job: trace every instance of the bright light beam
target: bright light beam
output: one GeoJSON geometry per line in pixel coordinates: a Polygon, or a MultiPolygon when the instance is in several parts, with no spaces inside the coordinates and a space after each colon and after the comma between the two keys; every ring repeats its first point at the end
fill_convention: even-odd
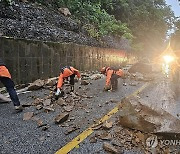
{"type": "Polygon", "coordinates": [[[174,57],[172,56],[167,55],[163,56],[163,58],[167,64],[168,64],[174,60],[174,57]]]}

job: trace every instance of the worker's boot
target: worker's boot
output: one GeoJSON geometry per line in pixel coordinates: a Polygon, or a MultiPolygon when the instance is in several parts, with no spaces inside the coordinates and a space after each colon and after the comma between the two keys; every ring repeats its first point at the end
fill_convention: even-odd
{"type": "Polygon", "coordinates": [[[116,80],[114,80],[112,84],[112,91],[117,91],[118,87],[118,81],[116,80]]]}
{"type": "Polygon", "coordinates": [[[71,89],[70,92],[74,92],[74,85],[71,85],[71,89]]]}
{"type": "Polygon", "coordinates": [[[20,104],[19,106],[15,106],[15,109],[16,113],[22,112],[23,110],[23,108],[20,104]]]}

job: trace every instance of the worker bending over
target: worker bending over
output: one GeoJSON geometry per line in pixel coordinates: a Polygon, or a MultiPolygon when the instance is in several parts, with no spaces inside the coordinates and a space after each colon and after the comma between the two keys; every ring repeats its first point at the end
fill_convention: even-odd
{"type": "Polygon", "coordinates": [[[106,83],[104,89],[104,91],[112,90],[113,91],[117,90],[118,86],[118,78],[123,76],[124,74],[122,70],[120,69],[114,69],[110,67],[104,67],[101,69],[101,73],[105,75],[106,75],[106,83]]]}
{"type": "Polygon", "coordinates": [[[74,79],[76,74],[79,79],[80,79],[81,76],[78,70],[71,66],[66,66],[62,68],[61,69],[61,70],[58,81],[57,86],[57,91],[55,95],[58,96],[63,94],[62,88],[64,81],[65,80],[70,81],[71,91],[72,93],[74,90],[74,79]]]}
{"type": "Polygon", "coordinates": [[[11,78],[11,76],[8,70],[5,65],[5,64],[1,58],[0,59],[0,80],[6,88],[14,105],[15,107],[16,112],[21,112],[23,109],[21,105],[20,106],[20,102],[16,92],[14,88],[14,83],[11,78]]]}

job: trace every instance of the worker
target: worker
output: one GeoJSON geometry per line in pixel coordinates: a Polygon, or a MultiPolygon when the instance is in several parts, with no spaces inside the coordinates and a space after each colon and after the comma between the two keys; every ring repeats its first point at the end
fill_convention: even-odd
{"type": "Polygon", "coordinates": [[[74,79],[76,74],[79,79],[80,79],[81,76],[78,70],[71,66],[66,66],[62,68],[61,69],[61,70],[58,81],[57,86],[57,91],[55,95],[58,96],[62,96],[64,93],[62,89],[63,84],[64,80],[69,80],[70,82],[71,92],[75,91],[74,90],[74,79]]]}
{"type": "Polygon", "coordinates": [[[2,59],[0,57],[0,80],[6,88],[14,105],[15,107],[16,112],[21,112],[23,109],[21,105],[20,106],[20,102],[16,92],[14,88],[14,83],[11,78],[11,76],[7,68],[6,67],[6,66],[2,59]]]}
{"type": "Polygon", "coordinates": [[[109,67],[104,67],[101,69],[101,73],[105,75],[106,75],[106,83],[104,89],[104,91],[109,91],[107,90],[116,91],[118,87],[118,78],[123,76],[124,74],[122,70],[120,69],[116,69],[109,67]]]}

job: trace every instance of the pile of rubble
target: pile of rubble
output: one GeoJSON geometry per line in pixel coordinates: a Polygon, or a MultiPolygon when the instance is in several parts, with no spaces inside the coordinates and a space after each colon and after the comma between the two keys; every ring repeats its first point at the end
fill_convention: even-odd
{"type": "Polygon", "coordinates": [[[123,99],[119,106],[118,116],[113,120],[104,122],[99,125],[96,125],[96,127],[91,127],[96,131],[95,135],[90,138],[90,143],[95,143],[99,140],[103,141],[103,149],[111,153],[121,153],[124,151],[128,151],[140,149],[141,152],[148,153],[153,153],[153,152],[162,154],[166,153],[177,152],[177,149],[174,147],[164,143],[165,139],[162,138],[167,135],[172,133],[176,134],[175,137],[179,133],[180,127],[180,120],[174,117],[165,111],[163,110],[157,112],[148,107],[143,105],[134,97],[128,99],[123,99]]]}
{"type": "MultiPolygon", "coordinates": [[[[45,124],[38,118],[36,118],[36,115],[41,111],[43,111],[47,113],[52,112],[56,110],[60,110],[61,111],[54,119],[54,123],[55,123],[63,127],[67,127],[63,125],[63,121],[64,122],[68,120],[74,120],[74,117],[69,117],[69,112],[78,107],[84,109],[88,112],[81,104],[84,99],[89,99],[93,97],[91,96],[86,95],[86,91],[81,94],[77,92],[70,92],[69,85],[69,83],[65,82],[63,89],[65,93],[65,97],[60,97],[57,101],[54,96],[53,98],[55,91],[58,78],[54,77],[46,80],[43,80],[39,79],[30,84],[25,90],[30,91],[37,90],[43,88],[50,90],[50,94],[43,98],[38,98],[34,97],[34,101],[31,103],[22,104],[23,108],[33,107],[38,111],[37,113],[31,112],[25,112],[23,118],[23,120],[29,120],[31,119],[37,122],[38,127],[42,127],[43,130],[49,129],[48,128],[47,124],[45,124]]],[[[97,80],[103,77],[102,74],[82,73],[82,79],[79,88],[81,88],[81,86],[85,86],[91,83],[90,81],[93,80],[97,80]]],[[[67,132],[66,133],[68,134],[74,130],[78,129],[76,128],[78,127],[74,126],[67,132]]]]}

